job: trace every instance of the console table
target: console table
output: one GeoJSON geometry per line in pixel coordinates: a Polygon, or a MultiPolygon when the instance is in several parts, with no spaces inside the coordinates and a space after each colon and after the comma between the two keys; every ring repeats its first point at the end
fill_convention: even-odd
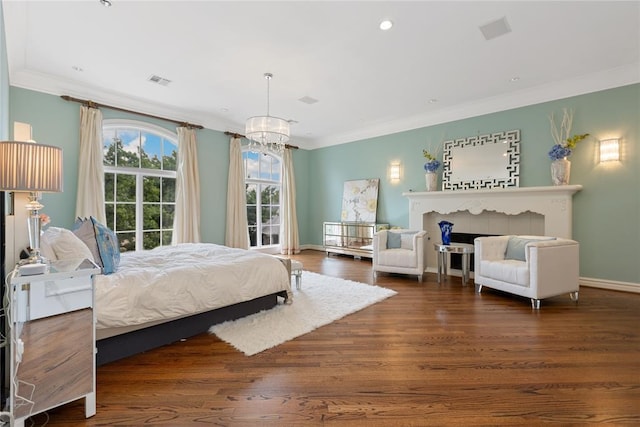
{"type": "Polygon", "coordinates": [[[355,257],[360,257],[373,258],[373,235],[378,231],[389,227],[389,224],[382,224],[358,222],[324,222],[323,227],[323,240],[324,248],[327,253],[335,253],[351,255],[355,257]]]}

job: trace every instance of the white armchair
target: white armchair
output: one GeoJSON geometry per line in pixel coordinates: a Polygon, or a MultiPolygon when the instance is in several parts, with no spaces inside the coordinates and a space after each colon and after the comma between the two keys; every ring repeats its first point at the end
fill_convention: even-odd
{"type": "Polygon", "coordinates": [[[474,277],[477,293],[481,292],[483,286],[530,298],[533,309],[539,309],[541,299],[568,293],[573,301],[578,301],[579,285],[579,243],[568,239],[539,236],[491,236],[476,238],[474,242],[475,250],[474,277]]]}
{"type": "Polygon", "coordinates": [[[425,259],[426,255],[426,243],[427,245],[426,231],[392,230],[382,230],[374,234],[373,241],[373,266],[374,276],[379,272],[395,273],[413,275],[417,275],[420,282],[422,281],[426,265],[425,259]]]}

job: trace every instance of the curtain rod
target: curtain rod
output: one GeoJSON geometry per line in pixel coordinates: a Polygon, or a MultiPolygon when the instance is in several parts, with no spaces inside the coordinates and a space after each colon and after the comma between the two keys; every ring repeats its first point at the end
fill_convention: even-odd
{"type": "Polygon", "coordinates": [[[139,115],[171,122],[176,123],[184,127],[198,129],[203,129],[204,127],[200,125],[197,125],[182,121],[175,120],[153,115],[134,111],[122,108],[99,103],[89,100],[84,100],[65,95],[61,95],[61,98],[67,101],[71,101],[80,103],[85,105],[91,108],[95,108],[102,107],[110,109],[139,115]]]}
{"type": "MultiPolygon", "coordinates": [[[[228,131],[225,131],[224,134],[236,138],[246,138],[246,136],[242,134],[237,133],[228,131]]],[[[285,148],[294,149],[299,149],[299,147],[297,146],[292,145],[288,144],[285,144],[285,148]]]]}

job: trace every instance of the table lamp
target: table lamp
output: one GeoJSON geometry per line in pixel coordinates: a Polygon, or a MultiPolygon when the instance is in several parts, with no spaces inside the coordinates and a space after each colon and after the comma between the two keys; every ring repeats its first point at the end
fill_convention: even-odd
{"type": "Polygon", "coordinates": [[[62,149],[58,147],[31,142],[7,141],[0,141],[0,191],[29,192],[29,202],[25,207],[29,211],[28,226],[30,253],[27,263],[42,263],[46,261],[40,256],[40,211],[44,206],[39,202],[42,192],[61,192],[63,187],[62,182],[62,149]]]}

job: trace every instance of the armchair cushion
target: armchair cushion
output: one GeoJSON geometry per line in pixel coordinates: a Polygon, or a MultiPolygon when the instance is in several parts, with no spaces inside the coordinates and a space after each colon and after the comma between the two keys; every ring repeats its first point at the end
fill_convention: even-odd
{"type": "Polygon", "coordinates": [[[419,231],[388,231],[387,233],[386,248],[389,249],[399,249],[397,248],[406,249],[412,251],[414,250],[414,238],[419,231]]]}
{"type": "Polygon", "coordinates": [[[413,251],[409,251],[399,248],[395,248],[378,252],[378,264],[387,266],[391,266],[403,268],[416,268],[418,263],[416,255],[413,251]]]}
{"type": "Polygon", "coordinates": [[[505,259],[522,261],[526,261],[525,254],[525,250],[526,244],[534,240],[531,239],[525,239],[518,237],[510,236],[507,243],[507,247],[505,253],[505,259]]]}
{"type": "Polygon", "coordinates": [[[504,260],[493,260],[495,261],[485,260],[481,260],[481,267],[483,275],[498,281],[506,282],[521,286],[528,287],[530,274],[527,262],[510,259],[506,259],[504,260]]]}
{"type": "Polygon", "coordinates": [[[401,243],[400,248],[412,251],[414,250],[414,238],[417,232],[413,231],[409,231],[411,232],[407,232],[401,233],[401,243]]]}
{"type": "Polygon", "coordinates": [[[509,236],[505,253],[504,259],[508,259],[522,261],[526,261],[526,245],[531,242],[535,242],[543,240],[554,240],[554,238],[535,237],[529,238],[522,237],[516,236],[509,236]]]}
{"type": "Polygon", "coordinates": [[[392,232],[388,232],[387,235],[387,241],[386,248],[389,249],[396,249],[401,247],[401,235],[400,233],[392,232]]]}

